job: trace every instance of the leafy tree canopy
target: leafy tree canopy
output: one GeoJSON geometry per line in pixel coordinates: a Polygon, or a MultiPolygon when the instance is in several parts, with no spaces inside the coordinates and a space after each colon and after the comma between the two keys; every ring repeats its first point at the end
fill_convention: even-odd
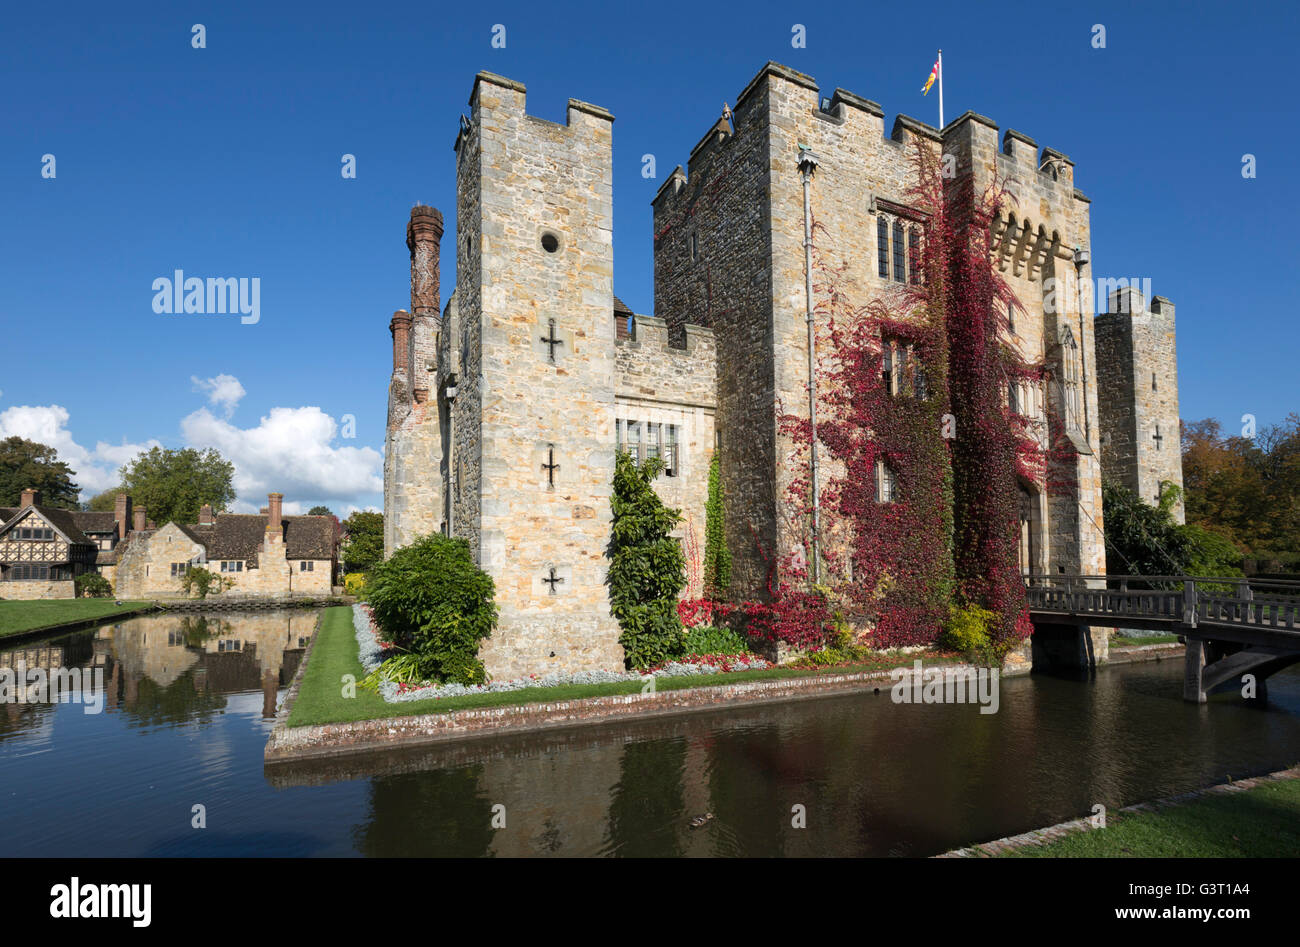
{"type": "Polygon", "coordinates": [[[196,523],[201,505],[208,503],[217,512],[225,511],[235,497],[233,485],[234,466],[214,449],[167,449],[156,447],[140,454],[121,469],[122,489],[132,495],[134,505],[147,507],[149,519],[160,525],[167,522],[196,523]]]}
{"type": "Polygon", "coordinates": [[[66,463],[58,460],[56,449],[52,447],[16,436],[0,439],[0,506],[16,506],[20,503],[22,490],[30,487],[42,491],[41,505],[75,510],[78,504],[79,488],[73,480],[73,472],[66,463]]]}
{"type": "Polygon", "coordinates": [[[1227,436],[1214,418],[1184,423],[1181,431],[1187,522],[1222,535],[1252,555],[1300,553],[1300,414],[1291,413],[1283,423],[1260,430],[1255,436],[1227,436]]]}
{"type": "Polygon", "coordinates": [[[322,505],[312,506],[307,515],[316,516],[332,516],[333,514],[331,510],[326,506],[322,505]]]}
{"type": "Polygon", "coordinates": [[[356,511],[343,522],[343,527],[347,537],[342,549],[345,572],[370,572],[382,561],[384,552],[383,537],[384,522],[382,513],[365,511],[356,511]]]}

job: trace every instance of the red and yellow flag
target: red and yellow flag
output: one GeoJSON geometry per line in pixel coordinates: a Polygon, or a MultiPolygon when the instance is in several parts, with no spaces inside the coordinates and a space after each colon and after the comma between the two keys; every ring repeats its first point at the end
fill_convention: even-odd
{"type": "Polygon", "coordinates": [[[923,95],[927,94],[939,75],[940,63],[937,59],[922,90],[923,95]]]}

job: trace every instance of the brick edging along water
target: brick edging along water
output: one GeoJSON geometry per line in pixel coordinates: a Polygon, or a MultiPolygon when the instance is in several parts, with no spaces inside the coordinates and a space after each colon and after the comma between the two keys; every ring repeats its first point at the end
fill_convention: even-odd
{"type": "MultiPolygon", "coordinates": [[[[730,706],[835,696],[891,684],[890,669],[844,674],[833,673],[658,691],[488,707],[290,728],[286,724],[316,641],[313,635],[268,739],[263,758],[268,762],[324,757],[384,748],[416,746],[486,737],[498,732],[520,732],[568,728],[630,717],[649,717],[724,709],[730,706]]],[[[1183,646],[1174,644],[1122,649],[1118,663],[1159,659],[1183,646]]],[[[1026,668],[1003,671],[1003,677],[1028,672],[1026,668]]]]}

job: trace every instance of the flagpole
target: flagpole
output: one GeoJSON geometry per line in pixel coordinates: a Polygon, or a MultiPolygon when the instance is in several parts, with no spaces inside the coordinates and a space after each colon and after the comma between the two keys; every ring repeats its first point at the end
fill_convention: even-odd
{"type": "Polygon", "coordinates": [[[939,128],[941,132],[944,127],[943,86],[942,49],[938,50],[938,58],[939,110],[939,128]]]}

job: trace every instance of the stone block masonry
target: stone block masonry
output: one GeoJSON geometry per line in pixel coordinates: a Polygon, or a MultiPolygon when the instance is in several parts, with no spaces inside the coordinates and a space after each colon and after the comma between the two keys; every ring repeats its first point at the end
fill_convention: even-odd
{"type": "Polygon", "coordinates": [[[655,314],[634,316],[613,297],[612,116],[599,107],[570,99],[564,125],[530,116],[521,82],[480,72],[456,141],[457,189],[455,248],[458,283],[438,318],[437,247],[443,220],[434,208],[415,207],[407,226],[412,306],[393,315],[385,485],[385,553],[437,529],[467,540],[476,560],[496,581],[501,622],[480,653],[494,677],[620,666],[623,658],[604,585],[615,448],[633,430],[643,455],[673,446],[676,470],[655,484],[665,502],[683,511],[682,543],[702,542],[709,460],[720,449],[734,600],[766,597],[771,566],[798,551],[807,529],[789,507],[803,461],[778,422],[807,412],[808,358],[805,318],[801,145],[819,156],[810,191],[816,256],[841,279],[837,291],[861,305],[892,294],[908,279],[910,248],[923,245],[928,216],[914,201],[916,147],[951,161],[974,198],[1001,181],[1010,195],[990,231],[994,264],[1021,303],[1001,341],[1043,372],[1006,399],[1043,434],[1063,432],[1046,474],[1021,480],[1020,564],[1024,572],[1099,575],[1105,570],[1101,496],[1102,459],[1112,474],[1133,480],[1146,498],[1163,478],[1180,483],[1172,305],[1157,299],[1152,331],[1093,318],[1087,298],[1061,289],[1090,281],[1090,201],[1076,187],[1070,158],[970,111],[940,130],[900,114],[887,132],[882,106],[840,88],[824,99],[813,77],[770,62],[739,92],[731,119],[719,118],[663,183],[653,201],[655,314]]]}
{"type": "Polygon", "coordinates": [[[565,126],[527,115],[523,85],[485,72],[474,83],[469,128],[458,138],[458,318],[463,339],[455,410],[457,496],[453,532],[469,539],[479,564],[496,582],[499,623],[479,654],[494,677],[622,667],[623,656],[605,585],[615,444],[612,207],[612,115],[597,107],[570,99],[565,126]]]}

